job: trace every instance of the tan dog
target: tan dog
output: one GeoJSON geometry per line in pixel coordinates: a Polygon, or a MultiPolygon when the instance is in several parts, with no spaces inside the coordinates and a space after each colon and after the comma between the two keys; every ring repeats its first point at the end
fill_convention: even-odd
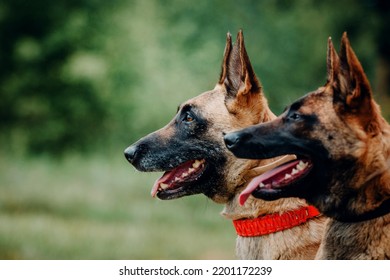
{"type": "MultiPolygon", "coordinates": [[[[276,118],[267,105],[267,101],[263,94],[261,85],[254,72],[245,49],[243,34],[240,30],[234,47],[228,33],[219,82],[215,88],[185,102],[179,107],[176,116],[165,127],[144,137],[126,149],[125,157],[140,171],[165,171],[164,175],[155,182],[151,194],[165,200],[203,193],[217,203],[225,203],[225,208],[222,214],[226,217],[233,220],[239,234],[236,247],[237,257],[244,259],[313,259],[319,246],[323,231],[324,217],[317,217],[318,213],[307,205],[303,200],[292,198],[269,202],[253,199],[242,208],[238,202],[238,195],[251,178],[272,167],[272,160],[241,160],[234,157],[226,148],[223,141],[223,132],[231,131],[276,118]]],[[[281,161],[290,160],[282,157],[281,161]]]]}
{"type": "Polygon", "coordinates": [[[331,40],[329,38],[327,63],[328,71],[328,79],[326,85],[294,102],[280,117],[268,123],[254,126],[226,135],[224,140],[229,148],[239,157],[263,159],[292,153],[298,156],[297,160],[271,170],[254,179],[243,193],[245,201],[247,190],[256,197],[269,200],[291,197],[299,197],[305,199],[317,207],[321,212],[330,217],[317,258],[322,259],[390,259],[390,126],[381,115],[379,107],[373,99],[371,87],[360,63],[350,45],[346,32],[342,38],[340,56],[335,51],[331,40]]]}

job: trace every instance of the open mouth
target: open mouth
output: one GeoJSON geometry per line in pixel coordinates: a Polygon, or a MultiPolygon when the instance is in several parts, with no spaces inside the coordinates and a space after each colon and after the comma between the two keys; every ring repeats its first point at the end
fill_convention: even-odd
{"type": "Polygon", "coordinates": [[[248,198],[253,192],[260,191],[274,192],[279,190],[289,185],[291,185],[299,181],[303,178],[309,173],[313,166],[311,160],[307,159],[298,159],[281,165],[266,172],[256,177],[252,180],[241,194],[239,199],[241,206],[245,203],[248,198]]]}
{"type": "Polygon", "coordinates": [[[176,198],[186,194],[185,187],[189,185],[189,183],[193,182],[199,179],[203,173],[205,169],[205,159],[197,159],[188,161],[180,165],[172,170],[165,172],[163,176],[155,182],[151,192],[152,197],[157,196],[162,199],[176,198]]]}

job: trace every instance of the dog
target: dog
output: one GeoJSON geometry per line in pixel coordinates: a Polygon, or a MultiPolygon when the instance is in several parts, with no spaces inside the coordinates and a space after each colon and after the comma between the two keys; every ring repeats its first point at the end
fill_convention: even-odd
{"type": "Polygon", "coordinates": [[[318,217],[319,213],[301,199],[291,198],[270,202],[254,199],[243,207],[238,204],[239,193],[252,178],[279,163],[289,160],[289,156],[270,160],[245,160],[234,157],[225,147],[221,133],[227,130],[236,130],[261,122],[269,121],[276,117],[269,108],[260,83],[252,67],[246,51],[242,30],[240,30],[233,46],[231,36],[228,32],[219,81],[215,88],[185,102],[179,106],[176,116],[164,127],[142,138],[125,150],[125,158],[137,169],[145,172],[160,171],[166,172],[155,183],[150,194],[163,200],[174,199],[189,195],[204,194],[215,202],[225,204],[222,215],[233,221],[239,235],[236,244],[236,256],[242,259],[313,259],[318,249],[324,229],[325,217],[318,217]]]}
{"type": "Polygon", "coordinates": [[[346,32],[341,38],[341,47],[338,55],[330,37],[328,41],[327,64],[327,81],[325,85],[293,102],[277,119],[267,123],[253,126],[225,135],[224,139],[228,148],[239,158],[262,159],[293,153],[297,156],[296,160],[280,166],[255,178],[240,195],[242,204],[250,196],[271,201],[277,199],[289,197],[303,198],[315,206],[324,214],[329,217],[321,246],[316,257],[318,259],[390,259],[390,126],[382,116],[378,105],[374,100],[370,84],[360,63],[350,44],[346,32]]]}

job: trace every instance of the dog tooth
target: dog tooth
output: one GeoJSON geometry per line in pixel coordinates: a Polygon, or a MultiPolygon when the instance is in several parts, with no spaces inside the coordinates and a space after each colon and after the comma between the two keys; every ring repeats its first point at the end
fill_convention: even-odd
{"type": "Polygon", "coordinates": [[[290,179],[292,176],[289,174],[285,174],[285,179],[290,179]]]}
{"type": "Polygon", "coordinates": [[[266,186],[262,183],[260,183],[259,187],[262,188],[266,186]]]}
{"type": "Polygon", "coordinates": [[[181,177],[183,178],[187,176],[188,176],[188,172],[187,174],[186,172],[182,174],[181,177]]]}
{"type": "Polygon", "coordinates": [[[191,173],[195,171],[195,168],[189,168],[188,171],[188,173],[191,173]]]}
{"type": "Polygon", "coordinates": [[[169,185],[168,184],[160,183],[160,186],[162,190],[163,190],[167,189],[169,185]]]}
{"type": "Polygon", "coordinates": [[[198,168],[200,166],[201,162],[198,160],[197,160],[191,165],[195,168],[198,168]]]}
{"type": "Polygon", "coordinates": [[[300,161],[298,165],[296,166],[298,170],[300,170],[304,169],[305,165],[303,161],[300,161]]]}
{"type": "Polygon", "coordinates": [[[299,171],[294,168],[291,173],[291,175],[293,175],[299,173],[299,171]]]}

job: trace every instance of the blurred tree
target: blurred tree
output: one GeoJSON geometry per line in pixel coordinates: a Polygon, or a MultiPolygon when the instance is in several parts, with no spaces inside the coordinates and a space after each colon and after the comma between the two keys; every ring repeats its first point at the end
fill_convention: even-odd
{"type": "Polygon", "coordinates": [[[384,0],[352,0],[338,1],[302,0],[298,1],[214,0],[205,1],[155,0],[100,1],[96,0],[37,0],[33,1],[17,0],[8,1],[0,0],[0,139],[3,148],[39,153],[46,152],[58,154],[72,150],[78,151],[113,145],[122,149],[133,141],[166,123],[172,116],[177,105],[189,98],[211,88],[218,79],[226,32],[230,31],[234,36],[239,28],[243,28],[248,52],[254,67],[262,83],[273,110],[278,114],[291,101],[326,81],[326,39],[331,36],[337,46],[342,32],[347,31],[352,44],[370,79],[386,116],[390,119],[389,66],[389,3],[384,0]]]}
{"type": "Polygon", "coordinates": [[[378,16],[378,27],[375,33],[375,40],[379,57],[377,65],[377,76],[376,83],[380,101],[384,113],[388,120],[390,120],[390,35],[390,2],[385,0],[376,0],[374,7],[375,12],[378,16]]]}
{"type": "Polygon", "coordinates": [[[181,44],[184,52],[189,52],[211,38],[221,38],[222,31],[230,31],[234,34],[239,28],[243,28],[247,44],[247,48],[254,67],[265,88],[271,107],[278,113],[290,102],[304,93],[325,82],[326,72],[326,53],[327,37],[332,36],[336,47],[343,32],[347,31],[353,46],[362,62],[368,75],[373,78],[377,55],[377,47],[387,40],[387,36],[381,36],[382,43],[375,39],[380,26],[388,26],[388,17],[379,22],[381,17],[379,13],[380,7],[386,0],[367,0],[363,1],[351,0],[340,1],[334,0],[327,1],[315,0],[285,1],[287,0],[267,1],[248,0],[237,2],[233,2],[221,0],[214,0],[191,4],[178,0],[168,0],[163,2],[159,2],[160,8],[165,13],[169,23],[168,27],[174,34],[175,38],[166,42],[172,44],[181,44]],[[178,26],[188,26],[185,31],[181,32],[178,26]],[[182,38],[180,42],[177,38],[182,38]]]}
{"type": "Polygon", "coordinates": [[[83,149],[100,137],[104,131],[103,122],[107,114],[103,98],[98,93],[96,80],[104,76],[104,60],[100,57],[93,40],[99,33],[100,18],[111,2],[91,0],[76,1],[62,0],[58,1],[40,0],[35,1],[11,0],[0,4],[0,117],[0,129],[19,150],[24,148],[33,153],[50,152],[54,154],[74,149],[83,149]]]}

